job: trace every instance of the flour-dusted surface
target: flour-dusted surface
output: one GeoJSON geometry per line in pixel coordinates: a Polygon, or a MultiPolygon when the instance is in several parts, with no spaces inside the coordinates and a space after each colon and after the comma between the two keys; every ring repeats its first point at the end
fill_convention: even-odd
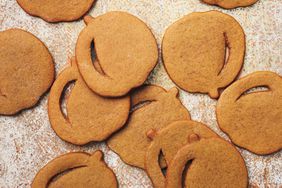
{"type": "MultiPolygon", "coordinates": [[[[74,146],[59,139],[50,127],[47,112],[47,93],[37,106],[18,115],[13,117],[0,116],[0,188],[8,188],[29,187],[38,170],[55,157],[70,151],[86,151],[91,152],[99,148],[104,151],[106,161],[116,174],[121,188],[126,187],[152,187],[150,182],[144,171],[129,166],[123,163],[120,158],[103,143],[92,143],[83,147],[74,146]]],[[[258,70],[267,70],[274,71],[282,75],[282,0],[261,0],[252,7],[232,10],[225,10],[203,4],[198,0],[98,0],[89,14],[93,16],[100,15],[109,11],[116,10],[126,11],[138,17],[147,23],[155,35],[160,47],[162,36],[169,25],[183,16],[195,11],[220,10],[233,16],[240,22],[244,29],[247,37],[247,52],[243,69],[239,77],[258,70]]],[[[31,17],[24,12],[14,0],[0,0],[0,31],[13,27],[25,29],[40,38],[48,47],[54,58],[57,72],[63,68],[68,57],[73,55],[77,38],[84,25],[83,21],[67,23],[50,24],[38,18],[31,17]]],[[[270,187],[278,188],[282,187],[282,152],[267,156],[258,156],[239,148],[245,160],[249,171],[250,187],[270,187]]],[[[188,93],[181,90],[180,99],[189,110],[193,119],[205,123],[215,131],[225,138],[227,138],[219,129],[216,122],[215,110],[216,100],[212,100],[206,95],[188,93]]],[[[168,89],[174,86],[167,75],[160,60],[160,62],[151,75],[148,82],[160,85],[168,89]]]]}

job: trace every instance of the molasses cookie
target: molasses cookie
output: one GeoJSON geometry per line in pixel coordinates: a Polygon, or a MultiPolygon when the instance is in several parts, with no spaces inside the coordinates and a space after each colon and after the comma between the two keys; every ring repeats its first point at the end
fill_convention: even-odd
{"type": "Polygon", "coordinates": [[[88,11],[92,6],[95,1],[96,0],[59,0],[61,1],[53,0],[17,0],[18,4],[29,14],[33,16],[41,17],[43,19],[48,22],[53,22],[72,21],[77,20],[87,13],[88,11]]]}
{"type": "Polygon", "coordinates": [[[144,168],[144,161],[147,150],[150,144],[150,140],[147,136],[148,131],[152,129],[158,131],[175,121],[184,120],[189,120],[190,118],[189,112],[187,110],[181,103],[177,96],[179,91],[175,88],[170,89],[172,90],[167,91],[160,87],[152,85],[148,85],[138,89],[132,94],[132,111],[130,115],[129,119],[125,127],[110,138],[108,142],[108,146],[120,156],[122,160],[126,163],[140,168],[144,168]]]}
{"type": "Polygon", "coordinates": [[[206,126],[200,123],[192,121],[177,121],[172,123],[168,126],[164,128],[157,132],[153,130],[149,131],[148,135],[152,140],[152,141],[147,151],[145,161],[145,168],[149,177],[150,177],[155,188],[161,188],[165,187],[165,176],[163,175],[161,166],[159,164],[159,157],[161,153],[162,153],[167,165],[169,165],[174,156],[176,155],[177,151],[187,144],[193,141],[194,138],[198,139],[195,134],[202,139],[210,138],[214,137],[218,137],[216,133],[215,133],[206,126]]]}
{"type": "Polygon", "coordinates": [[[216,112],[219,126],[223,131],[229,135],[233,143],[250,151],[257,154],[270,154],[279,150],[282,148],[282,78],[277,74],[272,72],[263,71],[259,72],[256,72],[240,79],[227,88],[222,94],[219,100],[216,108],[216,112]],[[259,87],[263,87],[267,90],[254,91],[252,90],[259,87]]]}
{"type": "Polygon", "coordinates": [[[128,93],[130,90],[143,84],[149,74],[156,65],[158,57],[158,51],[156,41],[152,33],[146,24],[136,17],[124,12],[109,12],[95,18],[88,16],[84,18],[87,25],[82,31],[79,36],[76,47],[76,52],[79,70],[87,85],[96,93],[103,96],[113,97],[122,96],[128,93]],[[94,67],[91,56],[91,44],[94,48],[96,57],[94,61],[94,67]],[[101,68],[97,68],[96,63],[101,68]]]}
{"type": "Polygon", "coordinates": [[[241,68],[244,61],[245,47],[245,37],[243,29],[237,21],[232,17],[218,11],[208,11],[210,12],[193,13],[188,15],[177,21],[169,27],[165,33],[162,44],[162,52],[164,64],[167,71],[172,80],[180,87],[189,92],[207,93],[213,98],[219,98],[219,89],[227,86],[235,79],[241,68]]]}
{"type": "Polygon", "coordinates": [[[189,187],[198,188],[206,187],[213,188],[247,188],[248,184],[248,176],[246,167],[243,159],[239,152],[236,149],[236,148],[224,140],[219,138],[212,138],[208,139],[194,140],[194,143],[189,144],[180,149],[170,163],[168,167],[166,179],[166,188],[179,188],[183,187],[191,188],[189,187]],[[184,171],[186,164],[190,162],[190,165],[188,169],[184,180],[182,180],[182,175],[184,171]],[[181,183],[184,182],[184,185],[181,183]]]}
{"type": "Polygon", "coordinates": [[[72,58],[72,65],[64,70],[58,77],[51,89],[48,105],[48,111],[49,117],[52,127],[60,138],[68,142],[79,145],[87,144],[92,141],[102,141],[109,137],[114,132],[124,126],[128,116],[130,108],[130,97],[126,96],[122,98],[104,98],[92,92],[87,86],[79,74],[76,63],[75,58],[72,58]],[[71,81],[75,81],[74,85],[67,100],[67,116],[65,117],[61,109],[60,100],[63,94],[64,89],[71,81]]]}
{"type": "Polygon", "coordinates": [[[13,115],[20,111],[31,107],[35,105],[43,94],[49,89],[54,79],[54,65],[52,57],[46,46],[37,38],[31,33],[18,29],[11,29],[0,32],[0,98],[0,114],[7,115],[13,115]]]}
{"type": "Polygon", "coordinates": [[[245,7],[250,6],[256,3],[259,0],[201,0],[204,2],[211,5],[216,5],[226,9],[231,9],[239,7],[245,7]]]}
{"type": "Polygon", "coordinates": [[[88,187],[99,188],[113,188],[118,187],[118,185],[115,174],[113,172],[106,164],[103,159],[103,154],[101,151],[97,151],[91,155],[87,153],[79,152],[69,153],[58,157],[50,162],[38,172],[32,184],[31,188],[61,188],[66,187],[84,188],[88,187]]]}

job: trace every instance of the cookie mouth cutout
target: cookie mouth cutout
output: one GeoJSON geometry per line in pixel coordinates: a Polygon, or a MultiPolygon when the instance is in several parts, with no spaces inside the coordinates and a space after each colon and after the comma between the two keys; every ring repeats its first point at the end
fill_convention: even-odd
{"type": "Polygon", "coordinates": [[[60,108],[63,115],[66,119],[68,119],[67,102],[69,97],[71,93],[73,88],[74,88],[76,80],[73,80],[69,82],[64,86],[62,93],[60,97],[60,102],[59,100],[60,106],[60,108]]]}
{"type": "Polygon", "coordinates": [[[270,87],[267,85],[262,85],[264,84],[257,86],[256,86],[248,89],[241,94],[236,100],[237,101],[243,97],[248,95],[264,92],[270,92],[272,91],[270,87]]]}
{"type": "Polygon", "coordinates": [[[187,175],[189,172],[189,170],[193,163],[194,159],[191,159],[187,161],[184,168],[182,172],[181,181],[181,187],[185,187],[185,183],[187,175]]]}
{"type": "Polygon", "coordinates": [[[91,55],[91,57],[92,63],[94,67],[101,75],[109,77],[110,76],[106,75],[104,71],[99,62],[96,51],[95,46],[95,42],[93,39],[90,45],[91,55]]]}
{"type": "Polygon", "coordinates": [[[226,67],[226,66],[229,61],[229,57],[231,56],[230,52],[231,54],[231,50],[227,35],[227,33],[225,32],[223,33],[225,44],[225,49],[224,60],[224,64],[223,62],[222,67],[218,73],[217,76],[219,76],[226,67]]]}
{"type": "Polygon", "coordinates": [[[79,169],[87,167],[87,165],[82,165],[80,166],[75,167],[67,169],[66,169],[63,171],[57,174],[50,178],[50,179],[47,184],[46,188],[48,188],[51,184],[55,182],[65,175],[66,175],[72,172],[72,171],[79,170],[79,169]]]}
{"type": "Polygon", "coordinates": [[[157,100],[144,100],[146,101],[141,101],[136,104],[133,104],[131,108],[130,113],[132,113],[142,108],[146,107],[146,106],[151,104],[155,102],[157,102],[157,100]]]}

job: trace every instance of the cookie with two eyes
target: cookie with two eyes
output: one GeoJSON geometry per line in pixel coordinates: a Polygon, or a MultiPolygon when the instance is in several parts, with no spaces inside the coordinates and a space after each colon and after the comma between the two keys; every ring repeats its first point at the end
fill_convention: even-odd
{"type": "Polygon", "coordinates": [[[87,153],[83,152],[75,152],[66,154],[58,157],[50,162],[39,171],[33,181],[31,188],[56,188],[69,187],[84,188],[88,187],[97,188],[117,188],[118,184],[114,173],[106,164],[103,159],[103,153],[98,150],[91,155],[87,153]]]}
{"type": "MultiPolygon", "coordinates": [[[[151,142],[147,135],[148,131],[152,129],[158,131],[166,127],[171,123],[175,121],[184,120],[190,120],[190,115],[186,108],[182,105],[178,97],[178,90],[175,88],[173,88],[168,91],[158,86],[152,85],[148,85],[137,89],[131,94],[132,109],[131,113],[127,122],[123,129],[116,133],[109,139],[107,143],[110,148],[119,155],[124,162],[130,165],[135,166],[141,168],[145,168],[144,160],[146,155],[146,152],[151,142]]],[[[166,165],[163,160],[162,164],[163,168],[166,165]]]]}
{"type": "Polygon", "coordinates": [[[273,153],[282,149],[282,77],[274,72],[264,71],[259,71],[246,76],[240,79],[227,88],[222,94],[218,102],[216,109],[217,119],[220,129],[229,135],[233,143],[254,153],[262,155],[273,153]],[[263,87],[267,90],[251,91],[259,87],[263,87]]]}
{"type": "Polygon", "coordinates": [[[224,88],[230,84],[236,77],[241,69],[244,61],[245,49],[245,35],[241,26],[233,17],[218,11],[209,11],[207,12],[195,12],[185,16],[171,25],[166,31],[162,43],[162,54],[165,67],[170,77],[178,86],[187,91],[193,93],[197,92],[202,93],[208,93],[213,98],[219,98],[219,89],[224,88]]]}
{"type": "Polygon", "coordinates": [[[102,141],[108,138],[110,135],[124,126],[127,120],[130,108],[130,97],[126,96],[121,98],[106,98],[98,95],[88,88],[78,71],[75,58],[72,58],[71,62],[71,66],[62,71],[54,83],[51,89],[48,104],[48,113],[50,122],[53,129],[60,138],[73,144],[79,145],[83,145],[93,141],[102,141]],[[66,105],[67,115],[65,116],[62,111],[60,102],[63,95],[64,88],[74,80],[74,85],[70,92],[66,105]]]}

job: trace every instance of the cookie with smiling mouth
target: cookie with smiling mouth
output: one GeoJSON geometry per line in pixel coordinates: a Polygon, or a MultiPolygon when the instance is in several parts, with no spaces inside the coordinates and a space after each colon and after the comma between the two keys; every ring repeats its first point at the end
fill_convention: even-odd
{"type": "Polygon", "coordinates": [[[244,60],[245,50],[245,37],[244,32],[239,23],[232,17],[218,11],[210,11],[208,12],[192,13],[175,22],[166,30],[162,44],[162,54],[165,67],[170,77],[178,86],[189,92],[208,93],[213,98],[219,98],[219,89],[224,88],[234,80],[241,69],[244,60]]]}
{"type": "Polygon", "coordinates": [[[246,188],[248,185],[248,178],[247,169],[244,161],[242,157],[235,147],[230,144],[226,141],[222,139],[218,138],[200,139],[199,137],[195,137],[199,140],[195,139],[192,143],[188,144],[180,149],[171,161],[168,166],[166,178],[166,188],[178,188],[185,187],[189,188],[191,187],[195,188],[199,187],[224,188],[224,187],[235,188],[246,188]],[[186,166],[190,161],[190,166],[188,167],[187,172],[184,170],[186,166]],[[183,180],[183,173],[187,173],[186,174],[183,180]]]}
{"type": "Polygon", "coordinates": [[[18,4],[29,14],[33,16],[41,17],[43,19],[48,22],[52,22],[73,21],[77,20],[80,18],[89,11],[95,1],[96,0],[60,0],[59,2],[56,0],[17,0],[18,4]]]}
{"type": "Polygon", "coordinates": [[[256,72],[240,79],[227,88],[222,94],[218,102],[216,109],[217,118],[219,126],[223,131],[229,135],[233,143],[250,151],[257,154],[270,154],[282,149],[282,77],[273,72],[263,71],[256,72]],[[254,91],[251,90],[262,86],[266,90],[254,91]]]}
{"type": "Polygon", "coordinates": [[[38,172],[32,184],[31,188],[56,188],[69,187],[84,188],[88,187],[99,188],[117,188],[118,185],[115,174],[113,172],[106,164],[103,159],[103,154],[100,150],[91,155],[87,153],[81,152],[75,152],[66,154],[58,157],[50,162],[38,172]]]}
{"type": "MultiPolygon", "coordinates": [[[[186,108],[183,106],[177,96],[179,91],[175,88],[173,88],[168,91],[158,86],[149,85],[137,89],[131,96],[132,98],[132,111],[126,124],[124,128],[112,136],[107,143],[109,147],[119,155],[124,162],[130,165],[145,169],[144,159],[145,159],[146,152],[150,144],[150,140],[147,136],[148,131],[152,129],[157,131],[167,126],[171,123],[175,121],[182,120],[190,120],[190,115],[186,108]]],[[[165,163],[162,163],[162,166],[165,166],[165,163]]]]}
{"type": "Polygon", "coordinates": [[[158,51],[156,41],[151,31],[145,23],[133,15],[123,12],[119,12],[109,12],[103,15],[93,18],[89,16],[85,17],[86,26],[79,35],[76,47],[76,56],[79,70],[88,87],[101,96],[116,97],[126,95],[130,90],[143,84],[157,63],[158,55],[158,51]],[[91,46],[93,46],[95,56],[95,60],[91,60],[91,46]],[[101,69],[98,69],[95,64],[99,65],[101,69]]]}
{"type": "Polygon", "coordinates": [[[78,145],[83,145],[93,141],[102,141],[108,138],[110,135],[124,126],[129,114],[130,106],[130,97],[126,96],[121,98],[106,98],[98,95],[88,88],[78,71],[75,58],[72,58],[70,67],[66,68],[58,77],[51,88],[48,104],[48,113],[50,122],[53,129],[60,138],[68,142],[78,145]],[[60,102],[63,95],[64,88],[73,81],[75,81],[74,85],[70,92],[66,105],[67,113],[66,118],[62,111],[60,102]]]}
{"type": "Polygon", "coordinates": [[[167,165],[169,165],[171,161],[178,151],[180,149],[187,144],[191,142],[199,136],[202,139],[206,139],[215,137],[219,136],[206,126],[200,123],[192,121],[177,121],[164,128],[159,131],[151,130],[147,135],[152,141],[146,153],[145,163],[145,167],[146,171],[152,182],[155,188],[161,188],[165,187],[165,177],[162,172],[162,168],[159,164],[159,157],[162,153],[165,160],[167,165]]]}

